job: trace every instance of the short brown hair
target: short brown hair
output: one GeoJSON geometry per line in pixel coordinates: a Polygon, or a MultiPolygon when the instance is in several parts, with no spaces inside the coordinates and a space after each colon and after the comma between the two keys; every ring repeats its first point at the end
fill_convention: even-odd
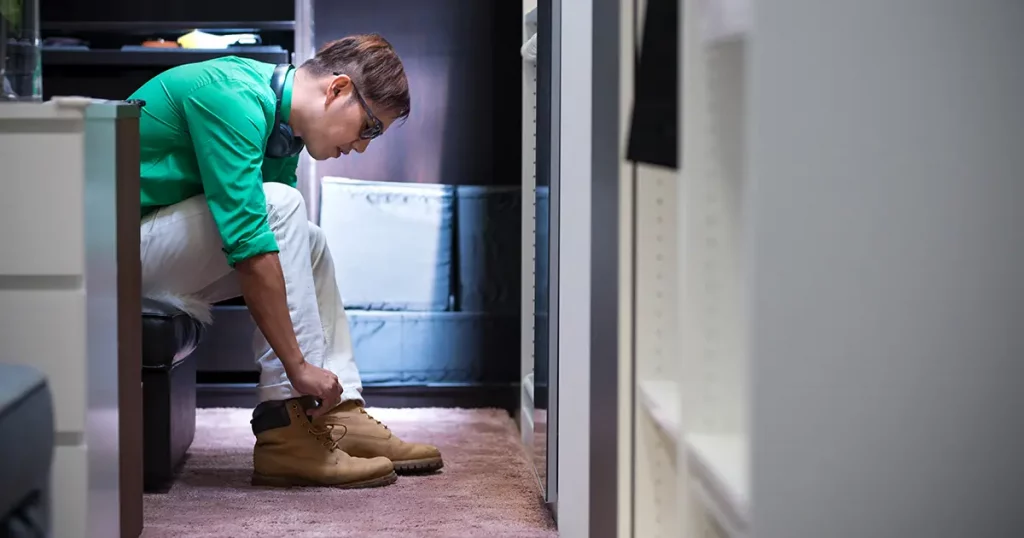
{"type": "Polygon", "coordinates": [[[401,60],[390,43],[378,34],[360,34],[346,37],[329,42],[322,46],[314,57],[303,63],[301,67],[314,76],[326,76],[338,73],[344,74],[352,78],[361,96],[387,111],[397,115],[396,119],[403,119],[409,117],[411,104],[408,83],[401,60]]]}

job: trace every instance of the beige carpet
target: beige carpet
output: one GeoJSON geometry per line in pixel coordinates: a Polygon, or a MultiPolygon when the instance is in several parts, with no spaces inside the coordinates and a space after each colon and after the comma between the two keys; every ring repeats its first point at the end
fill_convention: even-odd
{"type": "Polygon", "coordinates": [[[407,538],[549,538],[558,536],[520,443],[515,424],[505,411],[497,410],[425,409],[374,409],[368,410],[403,437],[438,444],[447,464],[441,472],[424,476],[402,476],[396,484],[383,488],[352,490],[321,488],[272,489],[251,487],[249,483],[253,437],[249,428],[250,409],[203,409],[198,412],[196,437],[181,475],[168,493],[145,495],[145,537],[310,538],[314,537],[407,538]]]}

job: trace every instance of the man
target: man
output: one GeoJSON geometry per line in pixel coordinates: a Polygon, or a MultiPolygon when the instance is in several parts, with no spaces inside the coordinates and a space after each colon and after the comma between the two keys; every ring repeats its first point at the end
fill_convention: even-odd
{"type": "Polygon", "coordinates": [[[140,119],[143,293],[149,297],[171,297],[193,316],[208,322],[211,303],[242,296],[258,327],[253,346],[260,369],[259,404],[253,413],[252,426],[255,435],[253,484],[281,486],[306,485],[369,487],[394,483],[397,472],[437,469],[444,465],[437,447],[404,442],[363,410],[362,385],[352,352],[348,323],[336,282],[333,262],[322,229],[308,221],[304,201],[295,187],[298,152],[304,147],[317,161],[365,150],[371,141],[410,113],[409,88],[402,63],[390,44],[378,35],[358,35],[328,43],[298,69],[229,57],[175,67],[151,79],[130,97],[145,101],[140,119]]]}

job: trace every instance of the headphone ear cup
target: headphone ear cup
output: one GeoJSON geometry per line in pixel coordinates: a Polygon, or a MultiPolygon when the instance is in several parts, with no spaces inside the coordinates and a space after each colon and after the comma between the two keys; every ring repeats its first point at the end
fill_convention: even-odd
{"type": "Polygon", "coordinates": [[[294,138],[292,129],[287,124],[281,123],[278,126],[276,134],[277,135],[278,157],[290,157],[292,154],[293,138],[294,138]]]}
{"type": "Polygon", "coordinates": [[[277,100],[274,124],[271,128],[267,141],[264,156],[272,158],[285,158],[297,155],[304,149],[304,142],[300,139],[295,137],[294,132],[291,127],[282,121],[281,112],[281,100],[288,73],[294,68],[289,64],[281,64],[276,66],[270,80],[270,85],[274,92],[277,100]]]}
{"type": "Polygon", "coordinates": [[[280,147],[279,132],[275,129],[268,138],[265,153],[266,156],[272,158],[278,158],[280,155],[280,147]]]}
{"type": "Polygon", "coordinates": [[[286,124],[277,124],[268,139],[265,155],[272,158],[282,158],[294,156],[301,152],[304,147],[303,141],[295,137],[292,129],[286,124]]]}
{"type": "Polygon", "coordinates": [[[285,125],[277,124],[271,134],[268,138],[266,156],[274,158],[280,158],[286,156],[290,145],[288,133],[291,130],[285,125]]]}
{"type": "Polygon", "coordinates": [[[284,123],[279,123],[277,129],[279,133],[282,138],[289,141],[294,138],[294,133],[290,126],[284,123]]]}

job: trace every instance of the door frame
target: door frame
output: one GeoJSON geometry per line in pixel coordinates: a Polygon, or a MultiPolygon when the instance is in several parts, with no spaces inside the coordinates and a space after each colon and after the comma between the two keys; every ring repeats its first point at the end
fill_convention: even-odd
{"type": "Polygon", "coordinates": [[[565,536],[618,536],[621,510],[619,488],[631,485],[619,483],[619,437],[629,431],[620,431],[620,359],[620,328],[624,318],[620,311],[632,305],[620,303],[620,254],[620,235],[629,216],[620,210],[621,157],[620,126],[620,42],[621,0],[552,0],[559,8],[552,35],[559,44],[560,57],[573,60],[558,63],[558,196],[552,195],[553,212],[557,212],[557,232],[552,228],[552,242],[557,241],[557,311],[573,313],[569,316],[557,316],[557,492],[555,506],[560,533],[565,536]]]}

